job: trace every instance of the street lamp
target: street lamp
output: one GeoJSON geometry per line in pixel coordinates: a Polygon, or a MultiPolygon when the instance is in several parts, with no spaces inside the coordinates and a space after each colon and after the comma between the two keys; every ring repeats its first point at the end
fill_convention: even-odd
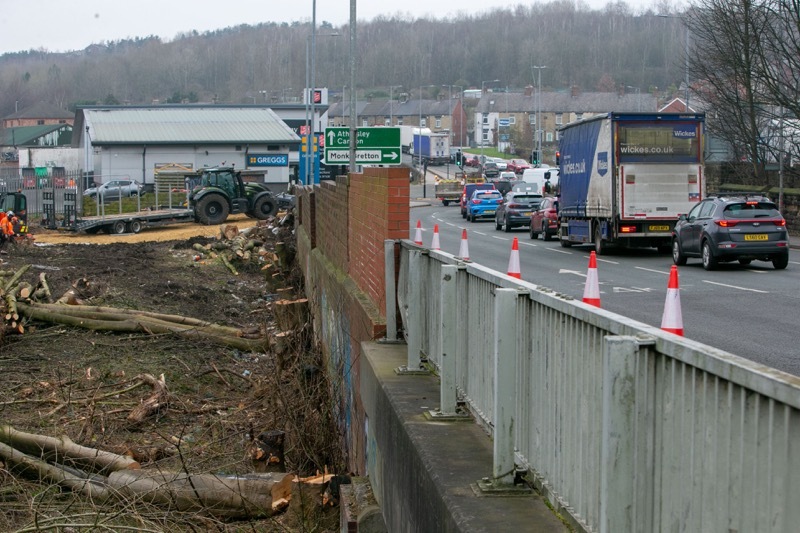
{"type": "MultiPolygon", "coordinates": [[[[484,140],[483,117],[483,110],[482,113],[480,123],[480,133],[481,137],[480,141],[480,164],[483,165],[484,163],[484,140]]],[[[485,91],[485,87],[486,83],[499,83],[500,81],[498,78],[493,80],[486,80],[481,82],[481,99],[482,101],[485,91]]]]}
{"type": "MultiPolygon", "coordinates": [[[[418,131],[417,140],[414,152],[415,152],[412,158],[416,155],[418,163],[422,168],[423,198],[426,197],[426,186],[427,178],[426,165],[423,165],[421,150],[422,146],[422,101],[422,94],[423,88],[436,87],[433,83],[426,85],[421,85],[419,93],[418,108],[419,115],[418,122],[418,131]]],[[[414,146],[413,142],[411,146],[414,146]]]]}
{"type": "MultiPolygon", "coordinates": [[[[314,51],[316,40],[316,33],[314,25],[312,25],[312,33],[306,39],[306,91],[305,100],[306,122],[306,132],[307,138],[305,159],[306,163],[305,176],[305,185],[313,184],[313,150],[316,145],[316,140],[315,136],[316,130],[316,112],[314,99],[315,91],[315,74],[314,51]]],[[[339,37],[339,32],[335,32],[328,34],[323,34],[320,36],[329,37],[339,37]]],[[[314,2],[314,14],[315,12],[315,6],[316,2],[314,2]]]]}
{"type": "Polygon", "coordinates": [[[538,163],[537,167],[540,166],[542,158],[542,135],[543,131],[541,127],[541,70],[549,67],[546,66],[532,66],[532,69],[538,69],[538,74],[536,106],[536,127],[538,163]]]}
{"type": "Polygon", "coordinates": [[[391,85],[390,88],[390,100],[389,104],[390,110],[390,121],[389,126],[393,126],[393,89],[396,88],[402,88],[402,85],[391,85]]]}
{"type": "Polygon", "coordinates": [[[684,16],[660,14],[656,17],[678,19],[682,20],[685,26],[685,39],[684,62],[685,78],[684,82],[685,86],[685,111],[689,113],[689,53],[690,31],[688,24],[687,24],[684,16]]]}

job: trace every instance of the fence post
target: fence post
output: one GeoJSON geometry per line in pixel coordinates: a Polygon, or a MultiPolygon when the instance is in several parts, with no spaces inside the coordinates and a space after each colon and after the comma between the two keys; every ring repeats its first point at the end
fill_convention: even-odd
{"type": "Polygon", "coordinates": [[[384,241],[385,279],[385,296],[386,340],[394,343],[397,339],[397,322],[396,309],[397,303],[395,269],[395,241],[388,239],[384,241]]]}
{"type": "Polygon", "coordinates": [[[456,321],[457,317],[456,302],[456,278],[458,267],[451,265],[443,265],[441,269],[440,330],[438,351],[440,356],[440,414],[445,415],[455,415],[457,402],[456,393],[456,356],[457,326],[456,321]]]}
{"type": "Polygon", "coordinates": [[[493,465],[493,483],[501,485],[513,485],[515,468],[514,457],[514,438],[516,393],[515,389],[516,379],[516,302],[519,293],[516,289],[498,288],[495,292],[494,332],[494,400],[493,465]]]}
{"type": "Polygon", "coordinates": [[[636,407],[635,398],[635,369],[639,346],[637,338],[630,336],[606,336],[604,345],[602,394],[603,398],[601,430],[600,533],[611,533],[623,531],[634,531],[635,468],[634,445],[636,407]]]}
{"type": "Polygon", "coordinates": [[[406,292],[408,296],[406,332],[407,350],[407,362],[405,371],[417,373],[420,369],[421,333],[422,328],[421,323],[423,318],[421,289],[422,265],[422,252],[418,249],[410,249],[408,256],[409,263],[408,268],[409,272],[408,279],[409,286],[406,292]]]}

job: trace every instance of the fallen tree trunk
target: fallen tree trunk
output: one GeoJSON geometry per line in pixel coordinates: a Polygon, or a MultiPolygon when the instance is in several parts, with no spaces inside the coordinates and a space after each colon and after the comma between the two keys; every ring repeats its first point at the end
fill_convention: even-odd
{"type": "Polygon", "coordinates": [[[157,379],[153,376],[149,374],[142,374],[138,378],[150,385],[153,389],[153,394],[131,411],[127,418],[128,421],[137,424],[142,423],[147,417],[158,412],[169,405],[169,395],[163,374],[157,379]]]}

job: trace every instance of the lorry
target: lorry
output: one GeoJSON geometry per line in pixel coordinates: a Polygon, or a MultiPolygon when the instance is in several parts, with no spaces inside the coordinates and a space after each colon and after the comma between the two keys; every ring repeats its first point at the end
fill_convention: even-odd
{"type": "Polygon", "coordinates": [[[436,175],[435,182],[434,193],[436,198],[441,201],[443,206],[447,207],[451,202],[455,203],[460,201],[464,185],[467,183],[479,183],[485,181],[480,173],[476,171],[471,172],[459,171],[450,176],[442,176],[436,175]]]}
{"type": "Polygon", "coordinates": [[[428,128],[414,128],[413,133],[412,155],[415,162],[420,162],[424,165],[444,165],[449,163],[450,158],[449,137],[449,133],[437,133],[433,132],[428,128]]]}
{"type": "Polygon", "coordinates": [[[686,213],[701,200],[704,194],[704,134],[705,116],[701,113],[617,113],[611,112],[568,124],[559,129],[559,192],[560,196],[558,238],[563,248],[576,244],[593,244],[597,255],[605,253],[609,246],[640,247],[657,247],[662,254],[671,250],[671,233],[679,216],[686,213]]]}
{"type": "Polygon", "coordinates": [[[404,153],[411,153],[413,144],[414,130],[418,128],[408,125],[399,125],[400,133],[401,151],[404,153]]]}
{"type": "Polygon", "coordinates": [[[146,209],[141,208],[141,198],[125,199],[129,202],[137,202],[133,210],[125,209],[122,199],[108,206],[103,202],[98,203],[96,216],[77,216],[77,193],[73,191],[64,191],[63,215],[55,215],[56,203],[52,192],[45,192],[43,225],[51,229],[65,229],[90,233],[104,232],[117,234],[128,233],[137,233],[146,226],[156,226],[193,221],[208,225],[222,224],[230,214],[244,213],[253,218],[263,220],[278,213],[279,201],[263,183],[245,182],[242,177],[242,172],[231,167],[213,167],[183,172],[179,175],[161,176],[167,182],[161,183],[156,179],[155,204],[146,209]],[[159,190],[163,199],[166,193],[167,205],[160,204],[159,190]]]}

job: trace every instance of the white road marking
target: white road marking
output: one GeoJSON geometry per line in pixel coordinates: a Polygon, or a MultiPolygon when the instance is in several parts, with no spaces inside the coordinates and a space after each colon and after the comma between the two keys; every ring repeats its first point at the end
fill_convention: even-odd
{"type": "Polygon", "coordinates": [[[789,261],[790,264],[800,265],[800,262],[793,261],[789,261]]]}
{"type": "Polygon", "coordinates": [[[511,240],[505,237],[497,236],[492,236],[492,238],[505,241],[508,241],[511,240]]]}
{"type": "Polygon", "coordinates": [[[523,241],[519,241],[519,244],[522,245],[533,247],[537,247],[539,245],[532,243],[523,241]]]}
{"type": "Polygon", "coordinates": [[[560,274],[566,273],[575,275],[586,278],[587,276],[588,275],[577,271],[564,269],[560,269],[558,274],[560,274]]]}
{"type": "MultiPolygon", "coordinates": [[[[621,264],[619,262],[606,259],[602,259],[598,257],[596,257],[596,261],[601,262],[618,265],[619,264],[621,264]]],[[[586,259],[589,259],[590,256],[585,256],[586,259]]]]}
{"type": "Polygon", "coordinates": [[[449,226],[455,227],[459,227],[458,224],[449,222],[447,222],[445,223],[449,226]]]}
{"type": "Polygon", "coordinates": [[[669,272],[666,272],[658,270],[641,267],[638,267],[637,265],[636,269],[657,273],[667,275],[669,275],[669,272]]]}
{"type": "Polygon", "coordinates": [[[708,280],[703,280],[703,282],[711,284],[740,290],[761,293],[769,293],[766,291],[755,289],[743,287],[715,282],[708,280]]]}
{"type": "Polygon", "coordinates": [[[550,251],[566,254],[571,255],[572,255],[572,252],[560,250],[555,248],[545,248],[550,251]]]}
{"type": "Polygon", "coordinates": [[[764,270],[759,270],[749,269],[745,269],[746,271],[760,274],[764,274],[768,271],[764,270]]]}
{"type": "Polygon", "coordinates": [[[487,236],[487,234],[482,232],[476,231],[474,231],[472,232],[478,235],[487,236]]]}
{"type": "Polygon", "coordinates": [[[613,291],[618,293],[623,292],[634,292],[636,293],[645,292],[650,293],[653,289],[649,288],[625,287],[613,287],[613,291]]]}

